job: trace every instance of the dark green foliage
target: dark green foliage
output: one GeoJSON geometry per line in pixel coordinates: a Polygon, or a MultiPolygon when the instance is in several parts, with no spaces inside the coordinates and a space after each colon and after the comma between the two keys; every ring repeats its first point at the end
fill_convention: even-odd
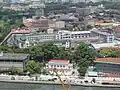
{"type": "Polygon", "coordinates": [[[29,73],[32,74],[41,74],[41,72],[43,69],[43,65],[38,62],[37,62],[33,60],[32,60],[28,62],[27,65],[27,71],[31,72],[29,73]]]}
{"type": "Polygon", "coordinates": [[[88,67],[88,66],[92,65],[97,55],[96,51],[95,50],[95,49],[84,43],[83,43],[79,45],[76,49],[74,53],[74,60],[78,68],[78,72],[79,71],[81,75],[84,75],[86,71],[86,70],[88,67]]]}
{"type": "Polygon", "coordinates": [[[102,58],[103,57],[111,57],[116,58],[120,57],[120,49],[118,48],[101,48],[101,50],[99,52],[102,58]]]}
{"type": "Polygon", "coordinates": [[[96,55],[96,53],[95,49],[91,46],[87,44],[83,43],[82,43],[76,48],[71,48],[67,49],[63,47],[59,47],[55,45],[53,44],[55,43],[47,43],[43,44],[34,46],[24,49],[20,49],[16,47],[10,47],[4,46],[0,47],[0,50],[5,52],[26,53],[30,54],[31,58],[32,61],[28,62],[28,65],[27,66],[30,72],[33,73],[41,73],[41,71],[40,71],[42,67],[41,66],[40,67],[38,62],[44,63],[43,64],[43,65],[51,59],[66,59],[70,60],[70,62],[74,63],[78,69],[78,70],[82,76],[83,75],[84,75],[85,71],[86,73],[86,68],[90,65],[92,64],[95,59],[96,55]]]}

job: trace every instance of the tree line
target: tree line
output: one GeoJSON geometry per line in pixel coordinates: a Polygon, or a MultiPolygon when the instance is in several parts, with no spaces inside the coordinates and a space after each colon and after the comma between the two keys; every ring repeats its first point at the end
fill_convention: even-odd
{"type": "Polygon", "coordinates": [[[98,57],[113,57],[115,58],[120,57],[120,51],[119,49],[111,48],[101,48],[100,50],[96,51],[93,46],[88,44],[82,43],[81,43],[77,46],[71,48],[59,47],[53,43],[51,42],[49,43],[40,44],[35,46],[31,46],[27,48],[23,49],[21,49],[17,47],[0,46],[0,51],[2,51],[6,53],[25,53],[30,54],[30,60],[27,65],[28,67],[28,71],[30,71],[32,73],[36,73],[47,72],[45,71],[44,71],[43,67],[45,64],[46,63],[51,59],[55,59],[57,60],[62,59],[66,59],[70,60],[71,63],[73,63],[75,68],[77,68],[81,75],[84,75],[88,67],[89,66],[94,64],[94,60],[98,57]]]}
{"type": "MultiPolygon", "coordinates": [[[[40,64],[41,62],[43,66],[51,59],[57,59],[55,60],[63,59],[67,59],[71,61],[69,62],[72,62],[78,70],[80,73],[85,74],[86,70],[90,64],[91,66],[97,56],[97,53],[95,49],[91,46],[87,44],[83,43],[82,42],[79,46],[72,48],[67,49],[64,47],[59,47],[53,43],[49,42],[51,43],[39,44],[41,45],[32,46],[28,48],[22,49],[20,49],[16,47],[0,46],[0,51],[2,51],[8,53],[8,52],[11,53],[25,53],[30,54],[30,61],[28,65],[29,67],[29,71],[32,73],[34,73],[38,71],[38,70],[35,70],[38,69],[39,68],[38,61],[40,64]],[[36,69],[32,71],[31,70],[31,66],[32,64],[32,68],[36,68],[36,69]],[[30,63],[33,62],[35,63],[30,63]],[[37,65],[37,68],[36,67],[37,65]]],[[[39,71],[38,73],[40,73],[39,71]]]]}

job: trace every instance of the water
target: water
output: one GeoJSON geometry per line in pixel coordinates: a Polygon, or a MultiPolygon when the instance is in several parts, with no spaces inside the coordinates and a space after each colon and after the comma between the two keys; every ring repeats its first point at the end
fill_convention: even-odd
{"type": "MultiPolygon", "coordinates": [[[[18,83],[4,83],[0,82],[0,90],[63,90],[63,89],[61,85],[51,85],[37,84],[32,84],[18,83]]],[[[76,86],[72,86],[72,89],[70,90],[120,90],[120,88],[110,88],[96,87],[90,87],[76,86]]]]}

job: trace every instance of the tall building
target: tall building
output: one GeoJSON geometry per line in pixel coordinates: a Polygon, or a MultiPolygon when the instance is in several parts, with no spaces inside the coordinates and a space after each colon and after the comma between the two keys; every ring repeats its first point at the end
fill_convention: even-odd
{"type": "Polygon", "coordinates": [[[45,7],[44,0],[31,0],[31,4],[30,7],[34,9],[35,9],[35,13],[37,17],[43,16],[44,14],[44,9],[45,7]]]}

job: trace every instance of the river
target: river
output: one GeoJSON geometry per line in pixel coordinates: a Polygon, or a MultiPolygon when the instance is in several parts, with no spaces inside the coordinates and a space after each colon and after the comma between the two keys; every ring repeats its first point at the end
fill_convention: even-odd
{"type": "MultiPolygon", "coordinates": [[[[0,82],[0,90],[63,90],[62,86],[60,85],[51,85],[37,84],[32,84],[18,83],[12,83],[0,82]]],[[[96,87],[90,87],[76,86],[72,86],[71,90],[120,90],[120,88],[110,88],[96,87]]]]}

